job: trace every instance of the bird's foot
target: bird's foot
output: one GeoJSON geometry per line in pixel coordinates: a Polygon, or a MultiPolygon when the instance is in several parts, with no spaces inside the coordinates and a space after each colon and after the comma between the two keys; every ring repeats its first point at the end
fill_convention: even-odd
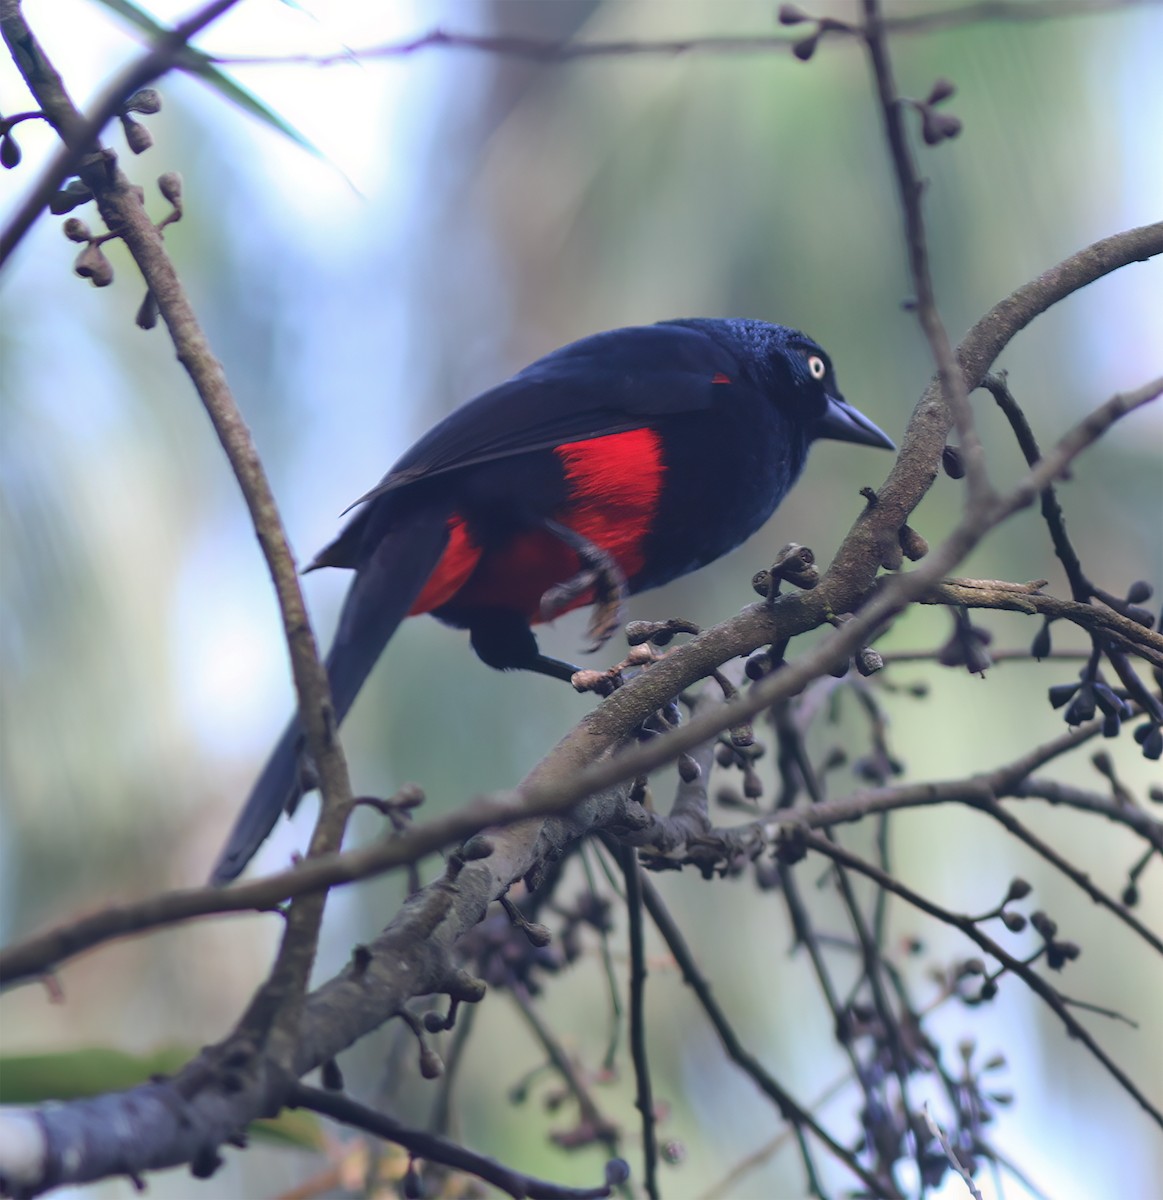
{"type": "Polygon", "coordinates": [[[580,669],[573,674],[570,681],[575,690],[581,693],[591,692],[603,698],[609,695],[625,682],[622,672],[622,664],[618,664],[608,670],[580,669]]]}
{"type": "Polygon", "coordinates": [[[578,555],[582,569],[569,580],[548,589],[542,596],[540,606],[542,619],[549,620],[571,608],[584,596],[593,591],[594,606],[587,629],[591,644],[586,650],[591,653],[600,649],[620,627],[624,604],[628,591],[626,578],[613,556],[574,532],[555,525],[554,530],[578,555]]]}
{"type": "Polygon", "coordinates": [[[569,681],[578,692],[593,692],[605,698],[625,682],[625,672],[631,668],[643,667],[656,660],[658,656],[649,645],[639,645],[632,647],[627,655],[622,661],[603,671],[588,669],[576,670],[569,681]]]}

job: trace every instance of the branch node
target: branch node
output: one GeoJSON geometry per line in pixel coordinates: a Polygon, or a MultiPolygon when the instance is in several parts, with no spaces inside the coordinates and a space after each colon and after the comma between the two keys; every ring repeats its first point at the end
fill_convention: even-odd
{"type": "Polygon", "coordinates": [[[512,926],[519,929],[533,946],[540,948],[547,946],[552,940],[552,935],[548,927],[540,923],[529,921],[515,904],[505,895],[501,895],[499,900],[507,915],[512,926]]]}

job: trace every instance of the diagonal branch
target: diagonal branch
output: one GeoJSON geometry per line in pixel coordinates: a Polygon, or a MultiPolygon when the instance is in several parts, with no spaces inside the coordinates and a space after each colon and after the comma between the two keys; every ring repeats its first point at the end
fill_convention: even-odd
{"type": "Polygon", "coordinates": [[[949,578],[933,586],[929,593],[919,598],[919,603],[1011,611],[1069,621],[1092,635],[1100,632],[1156,666],[1163,667],[1163,635],[1109,608],[1057,598],[1025,585],[1015,585],[999,581],[949,578]]]}
{"type": "MultiPolygon", "coordinates": [[[[613,1189],[610,1183],[591,1188],[573,1187],[555,1184],[524,1174],[441,1136],[408,1126],[383,1113],[353,1100],[342,1094],[298,1084],[288,1094],[288,1106],[308,1109],[397,1144],[414,1156],[473,1175],[517,1200],[595,1200],[610,1196],[613,1189]]],[[[616,1175],[621,1176],[621,1164],[614,1159],[616,1175]]]]}
{"type": "MultiPolygon", "coordinates": [[[[1072,429],[1010,493],[967,513],[949,537],[912,572],[887,577],[873,599],[811,651],[773,673],[713,711],[695,714],[685,725],[610,757],[598,759],[615,741],[684,688],[736,654],[748,653],[777,639],[771,635],[755,641],[738,637],[740,631],[760,629],[769,610],[781,638],[802,630],[800,622],[825,604],[825,613],[850,611],[844,601],[854,581],[842,571],[850,561],[849,543],[858,540],[856,531],[869,524],[867,512],[857,523],[821,583],[813,592],[779,599],[770,610],[760,604],[676,650],[615,693],[577,727],[531,775],[521,790],[536,797],[552,778],[583,795],[588,789],[607,787],[657,768],[719,733],[749,719],[778,700],[797,693],[812,680],[868,643],[887,621],[924,595],[979,543],[986,533],[1032,500],[1118,418],[1163,394],[1162,378],[1128,394],[1114,396],[1072,429]],[[697,671],[689,670],[692,660],[700,664],[697,671]]],[[[873,558],[852,566],[857,577],[868,572],[873,558]]],[[[1163,250],[1163,226],[1154,227],[1163,250]]]]}
{"type": "Polygon", "coordinates": [[[846,1148],[837,1143],[806,1109],[802,1107],[743,1045],[713,993],[710,983],[699,968],[682,933],[651,880],[642,876],[643,903],[680,968],[684,980],[691,988],[711,1022],[727,1054],[777,1107],[782,1117],[799,1129],[809,1131],[875,1195],[890,1200],[899,1200],[899,1193],[891,1179],[880,1178],[869,1173],[846,1148]]]}
{"type": "MultiPolygon", "coordinates": [[[[18,0],[0,0],[0,28],[21,73],[93,194],[106,226],[124,241],[156,301],[180,361],[196,389],[240,487],[275,586],[307,745],[319,776],[323,802],[312,839],[310,854],[338,850],[353,800],[346,765],[336,734],[328,682],[311,628],[294,561],[268,479],[220,363],[213,354],[165,247],[160,231],[147,216],[141,195],[120,168],[113,153],[96,148],[93,138],[124,97],[124,83],[119,81],[100,103],[89,122],[75,109],[60,79],[21,14],[18,0]]],[[[292,907],[275,967],[243,1021],[251,1035],[263,1034],[281,1009],[293,1010],[307,984],[315,952],[325,896],[320,894],[299,898],[292,907]]],[[[146,55],[133,76],[133,86],[166,70],[180,53],[188,37],[226,9],[234,0],[214,0],[146,55]]]]}
{"type": "Polygon", "coordinates": [[[0,29],[17,66],[47,119],[54,125],[64,144],[47,166],[31,192],[0,235],[0,268],[5,264],[36,219],[44,212],[51,197],[71,175],[78,173],[86,162],[93,167],[105,156],[95,142],[104,128],[116,115],[128,97],[170,70],[193,37],[239,1],[211,0],[114,78],[98,99],[87,118],[76,110],[61,80],[23,18],[20,0],[0,0],[0,29]]]}
{"type": "Polygon", "coordinates": [[[1088,874],[1077,868],[1064,856],[1022,824],[1001,804],[995,800],[976,803],[971,806],[993,818],[1010,834],[1065,876],[1085,893],[1091,900],[1111,913],[1158,953],[1163,954],[1163,940],[1140,921],[1123,905],[1114,900],[1092,882],[1088,874]]]}
{"type": "Polygon", "coordinates": [[[1163,1114],[1101,1047],[1087,1029],[1073,1017],[1064,998],[1027,963],[1010,954],[993,939],[984,934],[971,918],[944,909],[882,871],[877,867],[815,833],[804,833],[799,844],[866,876],[882,888],[891,892],[926,914],[957,929],[1002,965],[1004,969],[1019,978],[1059,1017],[1071,1038],[1082,1043],[1123,1089],[1156,1124],[1163,1128],[1163,1114]]]}
{"type": "MultiPolygon", "coordinates": [[[[1043,490],[1041,497],[1041,512],[1050,534],[1054,548],[1068,579],[1073,600],[1081,604],[1088,604],[1093,590],[1082,570],[1080,561],[1066,531],[1064,515],[1053,484],[1043,490]]],[[[1009,422],[1028,465],[1032,467],[1042,456],[1034,434],[1022,409],[1011,392],[1003,375],[990,374],[982,381],[1009,422]]]]}

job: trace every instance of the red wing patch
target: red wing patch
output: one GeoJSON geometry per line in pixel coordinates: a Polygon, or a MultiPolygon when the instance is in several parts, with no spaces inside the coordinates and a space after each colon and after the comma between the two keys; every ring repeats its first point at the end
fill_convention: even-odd
{"type": "Polygon", "coordinates": [[[413,615],[429,612],[444,605],[462,588],[473,572],[481,558],[481,551],[471,539],[464,518],[454,513],[449,519],[449,541],[435,569],[429,577],[409,612],[413,615]]]}
{"type": "MultiPolygon", "coordinates": [[[[560,445],[555,451],[564,468],[570,499],[553,517],[613,556],[629,579],[644,566],[642,544],[653,523],[662,487],[664,468],[659,435],[647,428],[560,445]]],[[[471,539],[461,516],[451,517],[449,545],[414,606],[411,614],[432,611],[454,600],[458,607],[496,607],[519,610],[532,624],[541,621],[541,598],[547,590],[574,577],[581,567],[576,553],[547,529],[530,528],[485,555],[471,539]]],[[[579,596],[570,609],[592,604],[592,594],[579,596]]]]}
{"type": "MultiPolygon", "coordinates": [[[[665,469],[659,435],[651,429],[641,429],[563,445],[555,451],[564,464],[572,498],[569,508],[558,518],[573,530],[614,557],[628,579],[644,567],[643,542],[652,527],[662,488],[665,469]]],[[[581,607],[593,601],[587,593],[571,607],[581,607]]]]}
{"type": "Polygon", "coordinates": [[[721,372],[716,372],[711,381],[714,384],[718,385],[725,384],[730,384],[732,381],[730,377],[721,372]]]}

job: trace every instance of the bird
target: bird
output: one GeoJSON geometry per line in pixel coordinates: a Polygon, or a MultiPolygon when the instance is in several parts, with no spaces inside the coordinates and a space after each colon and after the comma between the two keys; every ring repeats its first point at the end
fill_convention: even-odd
{"type": "MultiPolygon", "coordinates": [[[[379,483],[348,508],[356,514],[305,570],[334,567],[355,571],[326,661],[336,723],[343,719],[381,653],[405,617],[428,612],[447,625],[468,630],[473,651],[486,665],[503,670],[522,669],[569,681],[577,668],[541,653],[532,626],[572,609],[594,603],[589,633],[598,645],[615,630],[623,597],[668,583],[717,559],[749,537],[770,517],[802,472],[811,442],[823,438],[894,450],[892,439],[841,396],[830,357],[816,341],[791,327],[750,319],[695,318],[617,329],[583,338],[552,352],[450,413],[404,453],[379,483]]],[[[298,717],[291,721],[250,793],[213,872],[212,883],[225,884],[240,873],[279,820],[313,784],[298,717]]]]}

